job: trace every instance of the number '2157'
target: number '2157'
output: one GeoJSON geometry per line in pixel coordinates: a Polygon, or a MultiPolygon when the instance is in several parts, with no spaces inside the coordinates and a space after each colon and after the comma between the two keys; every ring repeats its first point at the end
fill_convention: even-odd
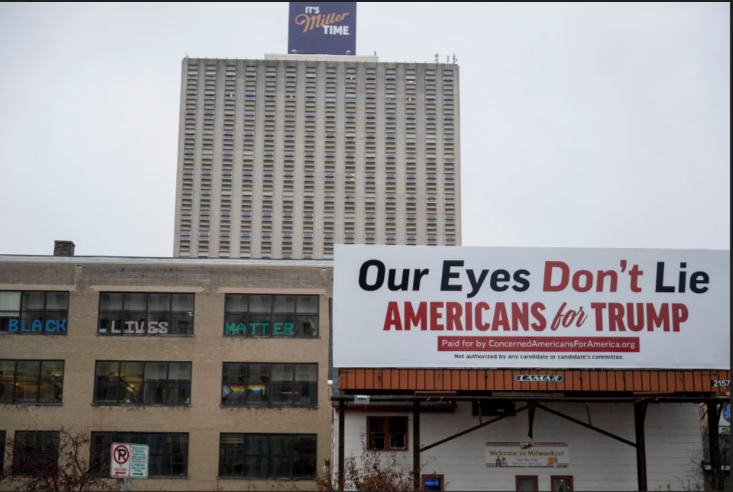
{"type": "Polygon", "coordinates": [[[730,387],[730,380],[712,380],[712,386],[715,387],[730,387]]]}

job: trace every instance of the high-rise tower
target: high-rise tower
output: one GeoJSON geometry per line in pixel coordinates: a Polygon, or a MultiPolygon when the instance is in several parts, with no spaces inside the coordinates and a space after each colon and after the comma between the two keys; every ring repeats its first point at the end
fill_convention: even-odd
{"type": "Polygon", "coordinates": [[[459,66],[455,64],[425,63],[379,63],[377,57],[320,55],[266,55],[265,60],[183,59],[177,180],[174,256],[317,259],[332,258],[334,243],[361,244],[461,245],[459,66]]]}

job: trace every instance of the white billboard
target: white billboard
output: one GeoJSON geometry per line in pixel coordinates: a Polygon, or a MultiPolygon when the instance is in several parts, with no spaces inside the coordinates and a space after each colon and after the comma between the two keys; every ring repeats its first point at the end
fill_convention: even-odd
{"type": "Polygon", "coordinates": [[[730,251],[707,250],[441,247],[336,245],[334,275],[334,366],[345,368],[365,367],[578,368],[627,368],[730,369],[730,251]]]}

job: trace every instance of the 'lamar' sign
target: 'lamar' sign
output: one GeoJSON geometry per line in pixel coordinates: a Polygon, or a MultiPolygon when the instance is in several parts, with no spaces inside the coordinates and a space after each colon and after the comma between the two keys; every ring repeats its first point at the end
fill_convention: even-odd
{"type": "Polygon", "coordinates": [[[515,248],[428,247],[336,245],[334,276],[334,366],[341,367],[538,367],[730,369],[730,251],[682,250],[515,248]]]}
{"type": "Polygon", "coordinates": [[[561,382],[564,380],[564,376],[560,375],[517,375],[515,378],[516,381],[521,382],[561,382]]]}

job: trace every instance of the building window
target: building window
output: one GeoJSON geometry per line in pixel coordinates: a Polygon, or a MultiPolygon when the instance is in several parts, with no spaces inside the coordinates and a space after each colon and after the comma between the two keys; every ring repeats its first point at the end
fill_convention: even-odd
{"type": "Polygon", "coordinates": [[[185,405],[190,404],[191,387],[191,362],[143,362],[121,361],[96,361],[94,403],[108,405],[128,404],[147,405],[185,405]]]}
{"type": "Polygon", "coordinates": [[[271,407],[315,407],[318,403],[317,379],[318,364],[280,364],[258,363],[223,363],[222,390],[222,405],[266,406],[271,407]]]}
{"type": "Polygon", "coordinates": [[[560,491],[564,492],[569,491],[573,491],[573,476],[551,476],[551,491],[560,491]]]}
{"type": "Polygon", "coordinates": [[[516,476],[516,491],[538,491],[538,476],[516,476]]]}
{"type": "Polygon", "coordinates": [[[162,293],[100,293],[99,333],[109,335],[192,335],[194,328],[194,294],[162,293]]]}
{"type": "Polygon", "coordinates": [[[0,332],[19,333],[56,334],[67,334],[67,323],[69,296],[69,292],[19,291],[1,291],[0,296],[0,332]]]}
{"type": "Polygon", "coordinates": [[[319,317],[319,296],[258,295],[249,295],[227,294],[225,300],[225,318],[224,335],[283,337],[281,336],[300,337],[314,337],[318,335],[319,317]]]}
{"type": "Polygon", "coordinates": [[[317,436],[312,434],[227,434],[221,433],[220,438],[219,477],[282,478],[314,478],[316,471],[317,436]]]}
{"type": "Polygon", "coordinates": [[[407,435],[408,417],[367,417],[368,437],[368,450],[397,450],[402,451],[407,450],[407,435]]]}
{"type": "Polygon", "coordinates": [[[60,360],[0,360],[0,403],[62,403],[64,371],[64,361],[60,360]]]}
{"type": "Polygon", "coordinates": [[[14,474],[22,476],[36,476],[56,466],[58,462],[59,446],[60,435],[58,431],[16,431],[13,454],[13,470],[14,474]]]}
{"type": "Polygon", "coordinates": [[[182,476],[188,476],[189,433],[150,433],[128,432],[91,432],[90,473],[96,476],[109,476],[109,470],[111,445],[115,443],[144,444],[149,446],[149,454],[148,473],[149,477],[182,476]]]}

